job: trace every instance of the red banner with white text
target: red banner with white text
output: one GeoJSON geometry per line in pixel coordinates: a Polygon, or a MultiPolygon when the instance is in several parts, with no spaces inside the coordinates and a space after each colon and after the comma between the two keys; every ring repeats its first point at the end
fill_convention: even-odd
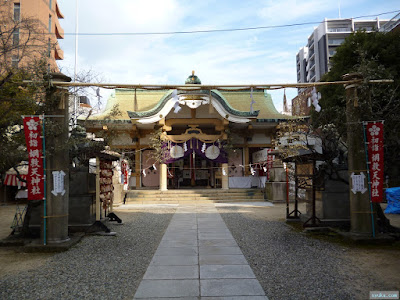
{"type": "Polygon", "coordinates": [[[28,200],[44,200],[44,179],[43,156],[43,152],[41,132],[41,119],[37,116],[32,117],[24,117],[23,121],[24,123],[24,130],[28,153],[29,163],[29,169],[27,178],[28,192],[28,200]]]}
{"type": "Polygon", "coordinates": [[[370,182],[371,200],[373,202],[382,202],[383,196],[383,189],[384,167],[384,154],[383,141],[384,143],[383,130],[384,132],[383,122],[368,122],[367,125],[368,154],[370,178],[371,184],[370,182]]]}

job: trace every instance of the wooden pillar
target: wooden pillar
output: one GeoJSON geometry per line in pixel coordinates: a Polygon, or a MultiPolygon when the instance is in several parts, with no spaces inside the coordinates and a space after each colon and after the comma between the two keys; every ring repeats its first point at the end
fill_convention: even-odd
{"type": "Polygon", "coordinates": [[[226,190],[229,189],[229,180],[228,169],[228,163],[223,163],[221,164],[222,170],[222,179],[221,186],[222,184],[222,189],[226,190]]]}
{"type": "Polygon", "coordinates": [[[99,157],[96,157],[96,201],[95,205],[96,221],[100,221],[101,217],[101,213],[100,196],[100,161],[99,157]]]}
{"type": "Polygon", "coordinates": [[[135,155],[135,169],[136,185],[136,189],[139,189],[141,186],[141,160],[140,155],[141,157],[141,151],[139,151],[140,149],[139,145],[139,141],[138,140],[135,155]]]}
{"type": "Polygon", "coordinates": [[[249,176],[250,175],[249,162],[250,161],[249,158],[249,149],[247,145],[248,144],[246,144],[243,149],[244,161],[244,166],[245,166],[244,170],[244,174],[245,176],[249,176]]]}
{"type": "Polygon", "coordinates": [[[168,190],[167,187],[167,165],[163,163],[161,163],[160,166],[160,191],[164,191],[168,190]]]}
{"type": "Polygon", "coordinates": [[[196,184],[195,179],[195,164],[194,151],[191,155],[190,153],[190,167],[191,181],[191,185],[193,188],[196,184]]]}

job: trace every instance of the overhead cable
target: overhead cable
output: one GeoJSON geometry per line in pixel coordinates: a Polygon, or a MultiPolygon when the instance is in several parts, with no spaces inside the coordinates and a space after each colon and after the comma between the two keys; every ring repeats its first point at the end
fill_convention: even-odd
{"type": "MultiPolygon", "coordinates": [[[[209,33],[226,32],[245,31],[256,30],[269,29],[290,27],[319,24],[323,22],[328,22],[331,20],[326,20],[322,21],[318,21],[298,23],[287,24],[279,25],[273,25],[250,27],[239,28],[221,29],[199,30],[185,31],[157,32],[123,32],[97,33],[93,32],[69,33],[64,33],[64,35],[68,35],[91,36],[128,36],[151,35],[167,35],[186,34],[209,33]]],[[[378,17],[378,16],[400,12],[400,9],[395,11],[385,12],[377,14],[360,16],[349,18],[349,20],[353,19],[357,19],[371,17],[378,17]]]]}

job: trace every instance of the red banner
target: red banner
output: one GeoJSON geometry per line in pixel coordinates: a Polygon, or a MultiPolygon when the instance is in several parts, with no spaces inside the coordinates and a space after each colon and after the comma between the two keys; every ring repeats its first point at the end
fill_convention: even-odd
{"type": "Polygon", "coordinates": [[[44,200],[44,180],[43,157],[43,153],[41,131],[41,123],[39,117],[24,117],[24,127],[25,137],[27,146],[29,161],[29,168],[27,180],[28,186],[28,200],[44,200]]]}
{"type": "Polygon", "coordinates": [[[384,167],[384,154],[383,143],[384,139],[383,134],[383,122],[371,122],[367,124],[368,155],[370,178],[371,183],[370,184],[371,202],[382,202],[383,196],[383,189],[384,167]]]}

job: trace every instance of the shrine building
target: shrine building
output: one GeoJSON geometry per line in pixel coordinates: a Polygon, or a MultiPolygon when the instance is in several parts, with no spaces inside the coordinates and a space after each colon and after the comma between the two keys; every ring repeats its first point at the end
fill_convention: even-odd
{"type": "Polygon", "coordinates": [[[269,166],[267,151],[274,148],[273,142],[278,123],[293,117],[279,113],[274,106],[270,95],[266,90],[233,88],[229,89],[193,89],[189,88],[201,83],[200,79],[193,73],[186,79],[187,89],[169,90],[117,89],[109,98],[104,112],[89,117],[84,123],[87,131],[93,133],[98,137],[107,136],[111,149],[121,152],[130,159],[130,168],[129,189],[165,189],[216,188],[222,189],[237,188],[264,188],[269,166]]]}

